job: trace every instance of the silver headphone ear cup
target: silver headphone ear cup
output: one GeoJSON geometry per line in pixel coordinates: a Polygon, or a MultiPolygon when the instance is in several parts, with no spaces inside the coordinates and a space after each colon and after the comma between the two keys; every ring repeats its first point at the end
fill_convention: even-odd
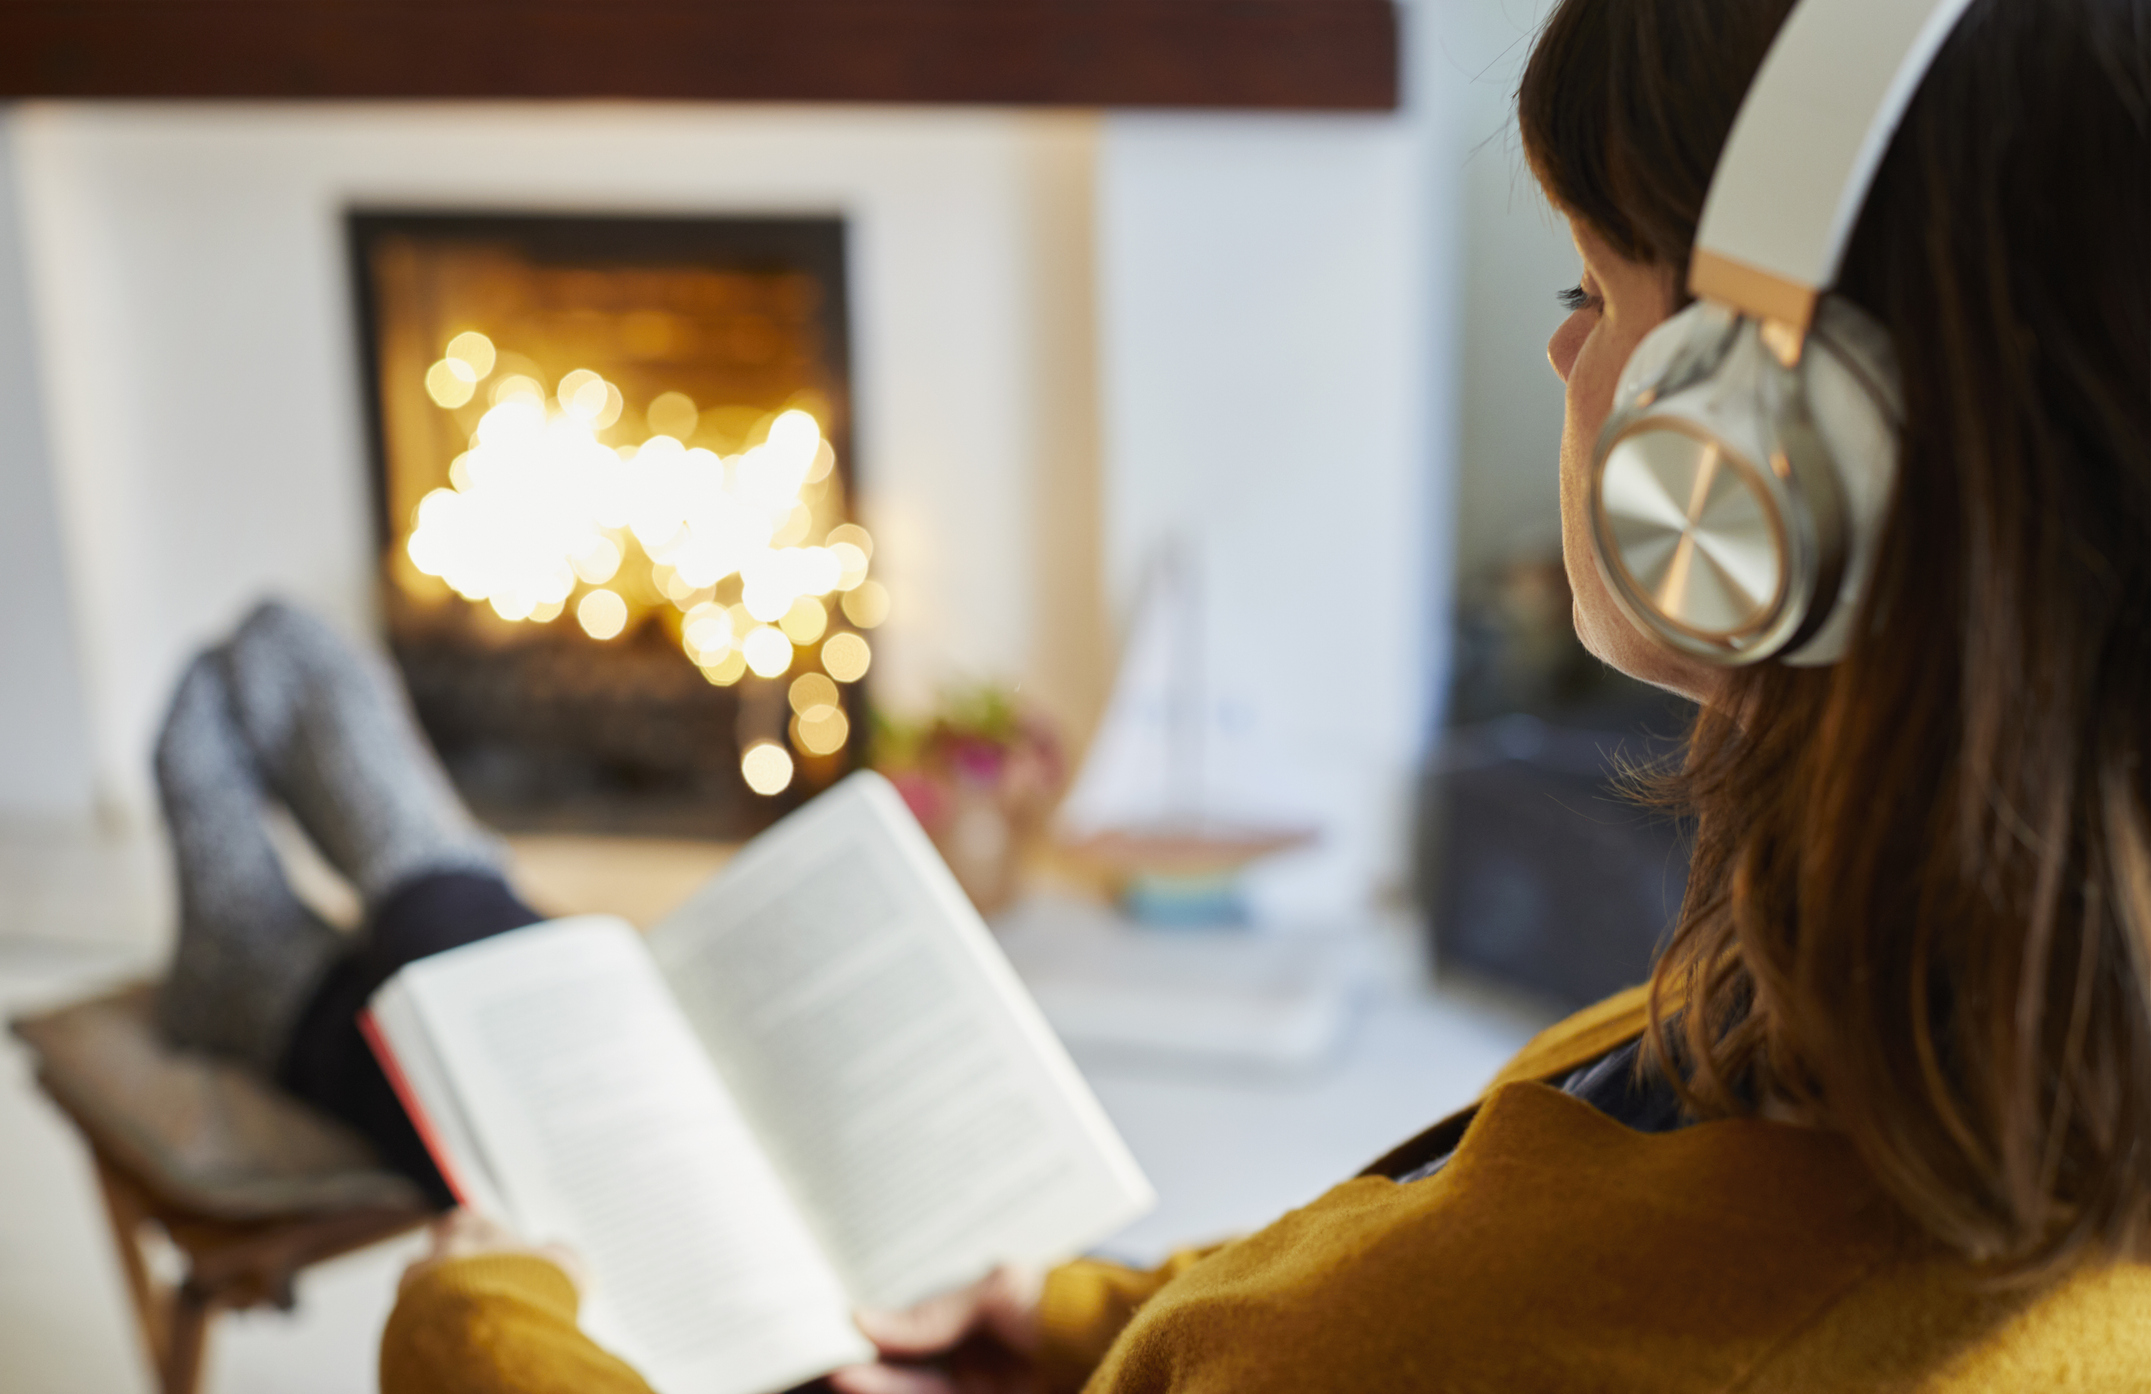
{"type": "Polygon", "coordinates": [[[1672,318],[1634,351],[1593,461],[1589,501],[1598,566],[1610,593],[1633,624],[1674,650],[1718,664],[1746,663],[1781,646],[1797,573],[1790,563],[1797,542],[1783,484],[1773,475],[1770,444],[1752,413],[1731,408],[1764,398],[1776,366],[1749,326],[1720,307],[1699,302],[1672,318]]]}
{"type": "Polygon", "coordinates": [[[1658,397],[1682,389],[1712,369],[1722,359],[1739,327],[1739,316],[1711,302],[1698,301],[1687,306],[1653,329],[1634,349],[1616,384],[1614,413],[1646,407],[1658,397]]]}
{"type": "Polygon", "coordinates": [[[1762,342],[1757,326],[1707,304],[1692,305],[1653,332],[1631,356],[1592,462],[1589,505],[1598,566],[1612,596],[1637,627],[1676,651],[1719,665],[1741,665],[1776,656],[1803,663],[1831,662],[1843,652],[1895,473],[1895,377],[1885,332],[1850,306],[1826,300],[1799,366],[1788,370],[1762,342]]]}
{"type": "Polygon", "coordinates": [[[1827,613],[1782,655],[1783,661],[1799,667],[1837,662],[1850,644],[1865,600],[1896,480],[1903,413],[1899,373],[1887,331],[1874,318],[1841,297],[1825,297],[1807,340],[1801,368],[1802,401],[1835,483],[1844,541],[1842,573],[1827,613]]]}

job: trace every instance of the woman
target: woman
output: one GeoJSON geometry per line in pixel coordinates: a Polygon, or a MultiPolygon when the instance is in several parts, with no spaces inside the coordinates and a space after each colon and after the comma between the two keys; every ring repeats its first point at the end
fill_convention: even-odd
{"type": "MultiPolygon", "coordinates": [[[[1568,387],[1561,467],[1564,542],[1580,634],[1601,659],[1703,704],[1676,793],[1697,820],[1692,888],[1648,990],[1600,1005],[1534,1041],[1480,1102],[1258,1235],[1144,1273],[1078,1261],[1035,1281],[1008,1273],[908,1315],[863,1318],[891,1362],[834,1377],[855,1392],[1039,1385],[1104,1391],[1352,1388],[1531,1389],[2143,1388],[2151,1369],[2151,807],[2151,7],[2143,0],[1975,0],[1918,90],[1862,209],[1837,289],[1885,328],[1902,374],[1901,464],[1848,652],[1832,666],[1711,667],[1654,642],[1624,617],[1593,558],[1586,477],[1621,371],[1642,338],[1681,306],[1704,196],[1741,99],[1790,6],[1786,0],[1562,0],[1532,55],[1518,103],[1530,165],[1572,229],[1584,270],[1548,354],[1568,387]],[[987,1374],[956,1376],[938,1358],[958,1346],[1000,1354],[987,1374]]],[[[411,1274],[383,1341],[384,1388],[633,1390],[641,1382],[575,1333],[573,1284],[556,1268],[468,1225],[411,1274]]]]}

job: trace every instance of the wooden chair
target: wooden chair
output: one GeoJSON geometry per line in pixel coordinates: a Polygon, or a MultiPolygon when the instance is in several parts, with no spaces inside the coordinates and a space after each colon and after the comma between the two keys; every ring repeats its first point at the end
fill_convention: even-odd
{"type": "Polygon", "coordinates": [[[250,1221],[232,1221],[206,1217],[161,1199],[92,1144],[98,1179],[144,1345],[163,1394],[196,1394],[211,1323],[217,1312],[269,1305],[288,1311],[295,1306],[294,1280],[302,1269],[399,1235],[426,1221],[425,1212],[409,1208],[377,1207],[250,1221]],[[184,1257],[185,1273],[178,1281],[166,1282],[153,1275],[152,1251],[162,1237],[184,1257]]]}
{"type": "Polygon", "coordinates": [[[145,1349],[163,1394],[196,1394],[210,1328],[218,1312],[259,1306],[294,1307],[296,1277],[305,1268],[404,1233],[428,1220],[428,1211],[411,1183],[380,1168],[366,1144],[339,1124],[225,1062],[173,1050],[158,1038],[151,1020],[152,988],[138,986],[11,1023],[36,1054],[39,1085],[86,1139],[145,1349]]]}

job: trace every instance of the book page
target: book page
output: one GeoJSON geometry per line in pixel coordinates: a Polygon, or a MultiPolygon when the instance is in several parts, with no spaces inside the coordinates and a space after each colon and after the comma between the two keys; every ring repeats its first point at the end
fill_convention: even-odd
{"type": "Polygon", "coordinates": [[[864,1305],[898,1307],[978,1276],[1000,1260],[1055,1260],[1103,1238],[1151,1205],[1147,1183],[921,830],[884,779],[856,774],[757,839],[712,883],[650,935],[651,952],[852,1294],[864,1305]]]}
{"type": "Polygon", "coordinates": [[[414,1001],[402,981],[393,979],[379,990],[360,1019],[360,1028],[458,1205],[511,1224],[511,1214],[494,1178],[493,1169],[450,1082],[414,1001]]]}
{"type": "Polygon", "coordinates": [[[484,1153],[512,1224],[531,1241],[565,1241],[585,1260],[591,1280],[583,1311],[585,1330],[635,1365],[663,1394],[762,1394],[872,1355],[849,1320],[849,1302],[782,1185],[666,990],[637,934],[624,921],[592,916],[532,926],[420,961],[399,974],[484,1153]]]}

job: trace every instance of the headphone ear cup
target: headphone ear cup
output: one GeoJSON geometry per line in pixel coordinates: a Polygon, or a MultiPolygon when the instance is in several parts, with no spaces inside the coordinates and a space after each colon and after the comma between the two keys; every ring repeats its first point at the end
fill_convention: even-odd
{"type": "Polygon", "coordinates": [[[1617,381],[1609,415],[1595,446],[1587,487],[1593,551],[1608,593],[1631,624],[1660,645],[1715,663],[1744,663],[1767,654],[1785,639],[1777,624],[1786,592],[1787,543],[1779,487],[1759,465],[1769,459],[1757,409],[1766,373],[1784,373],[1738,314],[1700,300],[1668,318],[1636,344],[1617,381]]]}
{"type": "Polygon", "coordinates": [[[1711,662],[1739,664],[1777,657],[1790,664],[1819,665],[1841,658],[1854,631],[1895,484],[1902,408],[1895,358],[1883,326],[1848,301],[1824,297],[1794,365],[1786,366],[1762,340],[1760,327],[1709,301],[1688,306],[1647,335],[1624,366],[1591,466],[1592,539],[1600,571],[1630,622],[1662,645],[1711,662]]]}
{"type": "Polygon", "coordinates": [[[1695,301],[1652,329],[1631,353],[1616,383],[1614,407],[1615,414],[1647,403],[1641,400],[1646,392],[1659,396],[1675,390],[1721,352],[1724,342],[1737,329],[1737,318],[1712,302],[1695,301]]]}
{"type": "Polygon", "coordinates": [[[1783,655],[1783,662],[1801,666],[1827,664],[1840,658],[1849,644],[1867,588],[1895,486],[1903,411],[1898,370],[1887,331],[1863,310],[1837,296],[1824,297],[1806,340],[1800,374],[1804,400],[1836,477],[1846,542],[1844,566],[1830,614],[1805,643],[1783,655]]]}

